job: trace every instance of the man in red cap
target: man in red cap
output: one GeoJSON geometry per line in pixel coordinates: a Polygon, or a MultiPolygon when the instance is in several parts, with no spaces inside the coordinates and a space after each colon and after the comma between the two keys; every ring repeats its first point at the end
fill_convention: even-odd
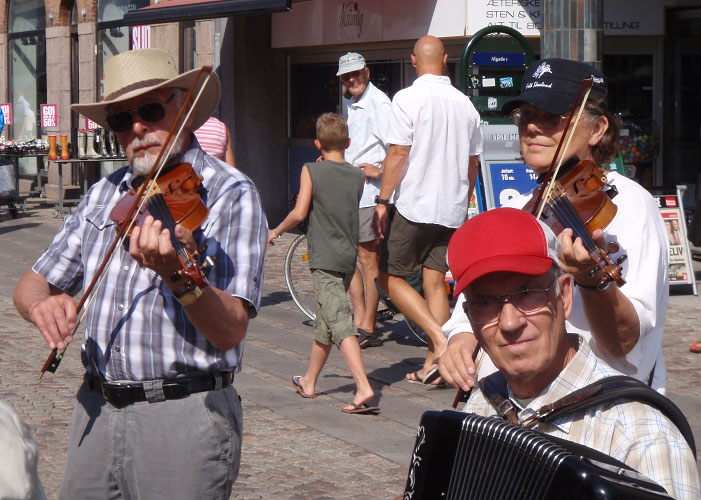
{"type": "MultiPolygon", "coordinates": [[[[559,263],[560,243],[550,228],[525,211],[511,208],[500,208],[474,216],[454,233],[448,247],[448,263],[456,281],[455,294],[464,293],[464,307],[480,346],[490,357],[499,371],[479,382],[479,390],[474,390],[463,411],[487,416],[500,415],[505,402],[490,399],[490,387],[506,384],[502,397],[513,405],[518,422],[522,422],[537,410],[581,388],[607,377],[622,374],[594,354],[582,336],[566,332],[565,322],[572,310],[574,281],[571,275],[563,273],[559,263]]],[[[623,462],[661,485],[675,498],[699,498],[698,470],[691,449],[676,426],[657,409],[637,401],[617,399],[568,414],[547,423],[539,422],[535,428],[541,432],[593,448],[623,462]]]]}

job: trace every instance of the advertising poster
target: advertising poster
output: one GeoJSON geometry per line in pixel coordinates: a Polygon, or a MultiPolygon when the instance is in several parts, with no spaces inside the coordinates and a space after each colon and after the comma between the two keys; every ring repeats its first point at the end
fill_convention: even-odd
{"type": "Polygon", "coordinates": [[[56,127],[58,126],[57,119],[57,105],[53,104],[40,104],[41,124],[42,128],[56,127]]]}
{"type": "Polygon", "coordinates": [[[680,219],[681,215],[679,208],[660,208],[660,212],[665,224],[670,247],[669,262],[669,278],[670,284],[691,284],[694,273],[689,267],[688,247],[686,243],[686,236],[683,230],[683,226],[680,219]]]}
{"type": "Polygon", "coordinates": [[[10,103],[2,103],[4,104],[0,104],[0,109],[2,112],[4,116],[5,125],[11,125],[12,123],[12,104],[10,103]]]}
{"type": "Polygon", "coordinates": [[[669,243],[669,276],[670,286],[679,285],[695,285],[695,276],[690,255],[689,244],[686,231],[686,225],[683,219],[683,214],[678,195],[655,195],[658,204],[661,216],[664,222],[669,243]]]}
{"type": "Polygon", "coordinates": [[[528,192],[535,188],[537,176],[531,168],[520,162],[506,162],[492,161],[488,166],[492,196],[493,205],[488,208],[493,208],[500,207],[511,199],[528,192]]]}

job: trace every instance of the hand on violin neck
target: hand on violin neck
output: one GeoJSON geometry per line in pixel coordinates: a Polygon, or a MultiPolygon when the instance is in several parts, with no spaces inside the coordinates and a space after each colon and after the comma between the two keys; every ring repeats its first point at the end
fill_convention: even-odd
{"type": "MultiPolygon", "coordinates": [[[[576,283],[586,286],[596,286],[600,278],[599,272],[594,277],[590,276],[591,272],[597,265],[593,260],[591,255],[582,242],[581,238],[574,238],[572,228],[565,228],[558,236],[561,245],[562,251],[560,255],[560,263],[563,271],[573,275],[576,283]]],[[[606,245],[603,231],[597,229],[592,233],[592,237],[599,248],[605,249],[606,245]]]]}
{"type": "MultiPolygon", "coordinates": [[[[153,270],[163,277],[168,277],[181,269],[182,265],[174,248],[172,238],[169,230],[162,227],[162,223],[151,216],[147,216],[141,225],[134,228],[130,237],[129,248],[130,255],[141,265],[153,270]]],[[[191,254],[196,248],[192,232],[178,224],[175,228],[175,239],[186,247],[191,254]]]]}

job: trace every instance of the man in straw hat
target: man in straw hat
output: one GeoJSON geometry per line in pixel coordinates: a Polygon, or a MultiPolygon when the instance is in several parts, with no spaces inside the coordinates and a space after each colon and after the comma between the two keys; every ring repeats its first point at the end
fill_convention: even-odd
{"type": "MultiPolygon", "coordinates": [[[[560,242],[550,228],[525,211],[513,208],[499,208],[474,216],[453,234],[448,247],[448,263],[456,281],[455,292],[464,296],[464,308],[480,345],[488,354],[500,372],[480,380],[463,410],[485,416],[503,416],[514,423],[522,423],[546,405],[562,406],[555,402],[577,390],[608,377],[623,375],[595,354],[583,335],[569,332],[565,322],[573,310],[574,276],[563,271],[559,258],[561,254],[560,242]]],[[[599,403],[556,418],[549,422],[537,422],[534,428],[546,434],[584,445],[611,456],[661,484],[674,499],[699,499],[699,480],[694,454],[679,429],[660,411],[628,392],[625,397],[609,398],[599,403]]],[[[589,392],[587,397],[595,399],[594,392],[589,392]]]]}
{"type": "MultiPolygon", "coordinates": [[[[202,90],[165,167],[186,161],[202,179],[201,199],[210,211],[206,219],[193,233],[176,224],[173,236],[190,250],[206,248],[204,256],[216,258],[216,264],[205,271],[206,281],[201,286],[183,274],[165,224],[149,215],[133,231],[127,242],[117,247],[113,263],[104,273],[104,282],[93,292],[94,300],[87,307],[81,357],[87,373],[78,393],[71,429],[66,469],[59,496],[68,499],[115,498],[228,499],[238,472],[241,447],[242,413],[240,400],[231,382],[242,361],[242,345],[249,319],[256,315],[260,300],[267,224],[256,187],[243,173],[205,154],[190,133],[211,115],[220,100],[221,86],[216,74],[203,74],[198,85],[202,90]]],[[[23,317],[37,326],[50,348],[63,349],[69,344],[78,321],[74,296],[90,283],[115,236],[115,223],[109,218],[113,207],[149,173],[199,69],[179,75],[169,54],[159,48],[129,51],[113,57],[105,64],[105,100],[97,103],[74,105],[73,109],[115,132],[130,164],[95,184],[30,271],[22,277],[15,291],[15,305],[23,317]]]]}

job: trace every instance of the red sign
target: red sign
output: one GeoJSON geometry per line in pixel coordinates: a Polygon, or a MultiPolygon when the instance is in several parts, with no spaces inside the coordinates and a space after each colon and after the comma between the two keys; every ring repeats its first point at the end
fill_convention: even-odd
{"type": "Polygon", "coordinates": [[[10,103],[3,103],[1,104],[0,105],[0,109],[2,112],[4,116],[4,121],[6,125],[8,125],[12,124],[12,104],[10,103]]]}
{"type": "Polygon", "coordinates": [[[150,25],[142,25],[138,26],[132,26],[132,48],[133,50],[146,48],[150,48],[150,25]]]}
{"type": "Polygon", "coordinates": [[[84,127],[88,130],[93,130],[100,127],[97,123],[86,117],[85,119],[86,123],[86,127],[84,127]]]}
{"type": "Polygon", "coordinates": [[[53,104],[40,104],[41,122],[41,128],[54,127],[58,127],[57,110],[57,105],[53,104]]]}
{"type": "Polygon", "coordinates": [[[677,201],[676,197],[670,196],[665,196],[666,207],[677,207],[677,201]]]}

